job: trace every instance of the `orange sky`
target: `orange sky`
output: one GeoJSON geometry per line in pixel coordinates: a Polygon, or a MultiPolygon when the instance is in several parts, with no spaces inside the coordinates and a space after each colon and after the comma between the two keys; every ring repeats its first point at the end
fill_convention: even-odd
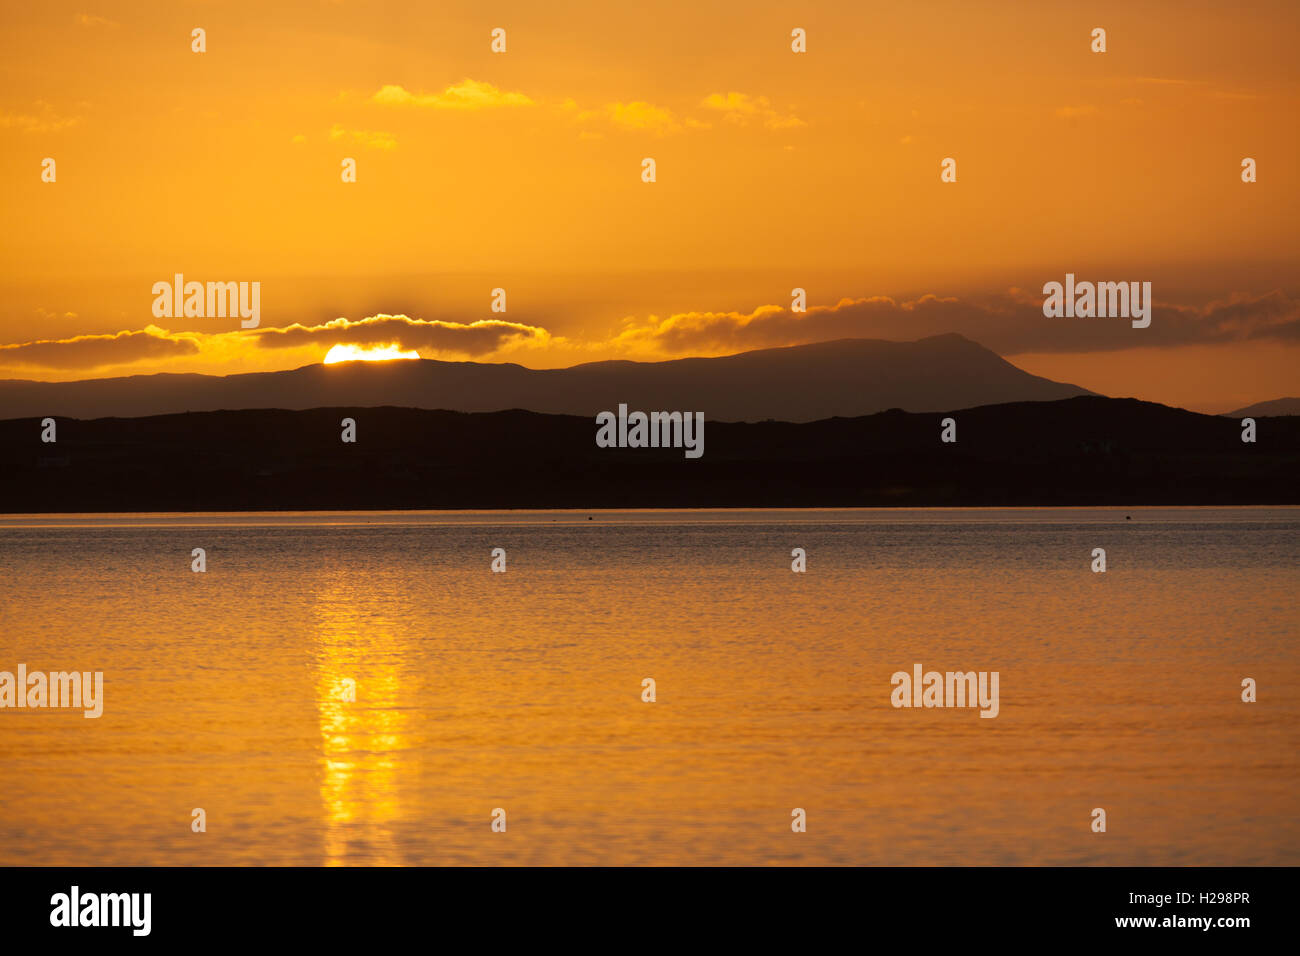
{"type": "Polygon", "coordinates": [[[166,370],[228,373],[318,362],[354,322],[385,314],[411,319],[376,323],[424,356],[556,366],[603,358],[713,354],[848,335],[899,339],[957,330],[1034,372],[1099,390],[1216,411],[1299,392],[1297,122],[1300,82],[1294,49],[1300,6],[1283,3],[744,3],[694,2],[656,6],[560,2],[495,4],[487,14],[427,3],[162,3],[9,5],[0,39],[0,172],[6,228],[0,232],[0,377],[58,380],[166,370]],[[1041,285],[1071,272],[1092,279],[1152,281],[1156,304],[1152,326],[1041,317],[1041,285]],[[180,272],[195,280],[261,282],[261,328],[250,334],[229,318],[155,318],[151,286],[180,272]],[[793,287],[807,288],[810,313],[789,313],[793,287]],[[1240,182],[1244,156],[1259,161],[1259,182],[1240,182]],[[790,52],[791,28],[807,30],[808,53],[790,52]],[[957,159],[958,182],[940,183],[942,158],[957,159]],[[491,28],[507,30],[507,53],[489,51],[491,28]],[[1089,51],[1091,29],[1107,29],[1107,53],[1089,51]],[[191,28],[207,30],[207,53],[191,53],[191,28]],[[358,182],[340,182],[342,158],[357,160],[358,182]],[[488,310],[495,287],[507,289],[507,313],[488,310]],[[640,181],[642,158],[657,160],[657,183],[640,181]],[[43,158],[57,160],[57,183],[41,182],[43,158]]]}

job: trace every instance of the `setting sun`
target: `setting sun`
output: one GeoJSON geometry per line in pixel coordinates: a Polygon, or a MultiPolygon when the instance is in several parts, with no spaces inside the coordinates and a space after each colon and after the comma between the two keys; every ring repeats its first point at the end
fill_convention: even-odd
{"type": "Polygon", "coordinates": [[[330,348],[323,360],[324,364],[331,364],[349,361],[382,361],[398,359],[419,359],[420,355],[416,350],[403,351],[396,345],[389,345],[366,348],[349,344],[337,344],[330,348]]]}

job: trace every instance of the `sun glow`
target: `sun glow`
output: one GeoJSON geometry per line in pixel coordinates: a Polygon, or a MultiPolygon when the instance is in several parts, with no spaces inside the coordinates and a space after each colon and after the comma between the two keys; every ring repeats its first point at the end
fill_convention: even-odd
{"type": "Polygon", "coordinates": [[[419,359],[420,355],[416,350],[403,351],[395,344],[382,346],[364,347],[348,344],[336,344],[329,349],[323,360],[324,364],[331,364],[349,361],[382,361],[398,359],[419,359]]]}

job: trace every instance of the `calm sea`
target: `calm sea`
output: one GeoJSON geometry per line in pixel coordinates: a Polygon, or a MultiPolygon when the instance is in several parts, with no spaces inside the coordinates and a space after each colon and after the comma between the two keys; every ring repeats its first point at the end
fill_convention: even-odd
{"type": "Polygon", "coordinates": [[[103,671],[104,716],[94,721],[73,710],[0,709],[0,864],[1300,864],[1300,509],[1138,509],[0,516],[0,670],[103,671]],[[894,709],[890,675],[919,663],[927,670],[999,671],[999,716],[983,720],[975,708],[894,709]],[[807,550],[807,573],[791,573],[792,548],[807,550]],[[1241,702],[1243,678],[1257,681],[1258,703],[1241,702]],[[491,573],[492,549],[505,549],[507,572],[491,573]],[[1105,548],[1108,571],[1092,573],[1093,548],[1105,548]],[[206,549],[206,573],[191,571],[192,549],[206,549]],[[1092,833],[1092,810],[1106,810],[1107,832],[1092,833]],[[806,833],[791,832],[793,809],[806,811],[806,833]],[[191,832],[193,809],[205,810],[206,833],[191,832]],[[657,700],[642,702],[643,679],[654,678],[657,700]],[[506,811],[506,832],[491,831],[494,809],[506,811]]]}

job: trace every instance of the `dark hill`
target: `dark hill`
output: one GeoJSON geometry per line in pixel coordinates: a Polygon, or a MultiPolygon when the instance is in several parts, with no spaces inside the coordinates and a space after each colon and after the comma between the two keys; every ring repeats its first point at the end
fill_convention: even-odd
{"type": "Polygon", "coordinates": [[[1241,443],[1239,422],[1133,400],[1083,397],[1058,401],[987,406],[956,412],[958,443],[940,443],[940,414],[893,412],[804,423],[706,423],[704,457],[688,461],[680,449],[599,449],[593,419],[515,411],[472,414],[391,407],[224,411],[129,419],[59,420],[57,444],[41,444],[38,419],[0,421],[0,512],[827,506],[1227,505],[1300,504],[1300,417],[1261,421],[1257,444],[1241,443]],[[357,420],[358,443],[340,442],[340,420],[347,415],[357,420]]]}
{"type": "Polygon", "coordinates": [[[627,403],[630,408],[700,411],[711,421],[809,421],[839,415],[863,415],[894,407],[920,412],[1016,401],[1048,401],[1092,392],[1025,373],[987,349],[959,335],[949,334],[908,342],[855,339],[753,351],[730,356],[653,362],[605,361],[552,370],[534,370],[519,365],[419,360],[313,365],[287,371],[220,376],[164,374],[58,383],[0,380],[0,418],[134,416],[231,409],[391,406],[473,412],[515,409],[586,416],[627,403]]]}
{"type": "Polygon", "coordinates": [[[1300,415],[1300,398],[1290,397],[1256,403],[1246,407],[1224,414],[1232,418],[1255,417],[1290,416],[1300,415]]]}

